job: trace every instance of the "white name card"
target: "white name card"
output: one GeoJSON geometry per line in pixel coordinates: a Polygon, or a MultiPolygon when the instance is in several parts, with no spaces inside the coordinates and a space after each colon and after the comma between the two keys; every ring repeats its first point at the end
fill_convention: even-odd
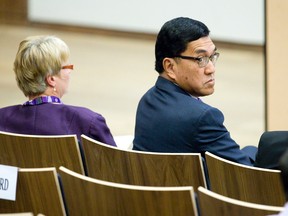
{"type": "Polygon", "coordinates": [[[16,193],[17,181],[18,171],[18,167],[9,166],[5,165],[0,165],[0,199],[11,200],[15,201],[16,199],[16,193]]]}

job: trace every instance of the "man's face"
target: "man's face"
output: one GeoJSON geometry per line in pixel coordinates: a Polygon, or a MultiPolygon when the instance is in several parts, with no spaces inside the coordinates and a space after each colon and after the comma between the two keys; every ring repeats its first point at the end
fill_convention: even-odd
{"type": "MultiPolygon", "coordinates": [[[[195,97],[211,95],[214,91],[215,79],[215,67],[210,60],[206,66],[200,67],[197,60],[185,59],[179,58],[175,58],[171,61],[175,61],[172,65],[171,70],[167,74],[170,79],[177,84],[183,89],[195,97]]],[[[210,37],[203,37],[195,41],[188,43],[187,49],[179,55],[184,56],[188,56],[200,58],[203,57],[209,57],[216,53],[216,48],[210,37]]]]}

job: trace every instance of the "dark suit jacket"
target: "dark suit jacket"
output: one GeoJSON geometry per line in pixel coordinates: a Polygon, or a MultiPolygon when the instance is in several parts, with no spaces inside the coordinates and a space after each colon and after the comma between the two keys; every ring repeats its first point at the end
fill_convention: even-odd
{"type": "Polygon", "coordinates": [[[47,104],[43,104],[31,106],[26,106],[18,105],[6,107],[0,109],[0,130],[2,131],[25,134],[38,135],[61,135],[76,134],[79,141],[82,133],[101,142],[116,146],[115,142],[106,124],[105,120],[101,115],[83,107],[79,107],[61,104],[53,104],[49,103],[47,104]]]}
{"type": "Polygon", "coordinates": [[[243,164],[252,165],[248,156],[244,153],[230,136],[230,134],[223,124],[224,117],[221,111],[202,102],[193,97],[171,82],[159,76],[155,86],[150,89],[141,99],[139,103],[136,116],[135,137],[133,141],[133,149],[142,151],[163,152],[202,153],[202,156],[207,151],[226,159],[243,164]]]}
{"type": "Polygon", "coordinates": [[[280,158],[283,154],[288,148],[288,131],[267,131],[262,134],[259,141],[258,148],[258,153],[257,153],[255,162],[254,166],[263,168],[274,169],[278,169],[278,162],[280,158]]]}

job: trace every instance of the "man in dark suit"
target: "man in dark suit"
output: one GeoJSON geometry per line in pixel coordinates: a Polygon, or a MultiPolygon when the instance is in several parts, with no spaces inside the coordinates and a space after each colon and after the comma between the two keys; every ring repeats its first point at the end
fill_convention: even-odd
{"type": "Polygon", "coordinates": [[[248,165],[252,165],[253,163],[245,152],[240,149],[238,144],[231,138],[229,133],[223,124],[224,117],[221,111],[202,102],[199,98],[205,96],[213,94],[215,81],[215,64],[219,56],[217,49],[209,36],[209,30],[206,25],[201,22],[188,18],[180,17],[171,20],[165,23],[158,34],[155,49],[155,56],[156,58],[155,69],[159,74],[156,84],[143,96],[138,105],[136,117],[135,136],[133,143],[133,149],[142,151],[163,152],[201,153],[203,155],[207,151],[229,160],[248,165]]]}
{"type": "Polygon", "coordinates": [[[279,169],[278,164],[279,160],[283,154],[288,148],[288,131],[266,131],[261,135],[258,146],[258,150],[254,166],[263,168],[274,169],[279,169]]]}

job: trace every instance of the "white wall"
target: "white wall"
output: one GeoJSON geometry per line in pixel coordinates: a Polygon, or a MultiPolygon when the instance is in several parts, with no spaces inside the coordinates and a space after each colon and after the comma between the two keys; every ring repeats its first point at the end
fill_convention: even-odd
{"type": "Polygon", "coordinates": [[[200,20],[206,24],[211,31],[211,37],[215,40],[247,44],[264,45],[264,0],[178,0],[174,1],[168,0],[48,0],[29,0],[29,19],[32,21],[62,24],[81,25],[91,27],[103,28],[119,30],[153,33],[157,33],[164,22],[178,16],[185,16],[200,20]]]}

